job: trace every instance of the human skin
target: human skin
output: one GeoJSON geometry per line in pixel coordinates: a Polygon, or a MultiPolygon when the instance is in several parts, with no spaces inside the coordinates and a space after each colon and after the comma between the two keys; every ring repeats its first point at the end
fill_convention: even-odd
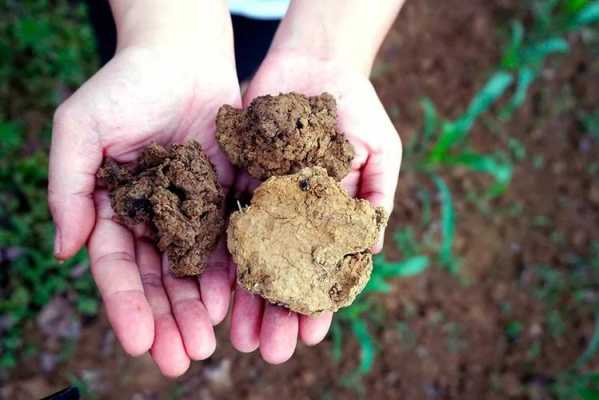
{"type": "MultiPolygon", "coordinates": [[[[350,172],[341,183],[351,195],[366,199],[376,206],[383,206],[389,214],[392,210],[395,190],[401,161],[401,143],[397,133],[368,78],[374,58],[385,35],[403,2],[398,0],[378,3],[374,8],[372,3],[359,0],[331,0],[315,2],[294,0],[277,33],[267,56],[249,85],[243,100],[245,108],[257,96],[295,91],[309,96],[327,92],[336,97],[338,126],[354,146],[355,155],[350,172]]],[[[272,364],[282,363],[291,357],[296,347],[298,337],[305,343],[311,345],[319,343],[325,336],[330,326],[332,313],[324,313],[317,317],[304,316],[267,303],[238,286],[235,291],[231,324],[231,342],[239,351],[249,352],[259,348],[263,359],[272,364]]],[[[252,189],[257,183],[245,175],[237,178],[237,190],[252,189]]],[[[382,247],[382,236],[373,250],[377,253],[382,247]]]]}
{"type": "MultiPolygon", "coordinates": [[[[153,142],[164,144],[194,139],[199,142],[216,168],[220,183],[226,189],[247,184],[247,177],[237,176],[216,142],[214,120],[217,110],[223,103],[241,107],[242,103],[235,72],[230,20],[224,0],[110,0],[118,31],[118,45],[115,57],[60,106],[55,115],[49,169],[49,203],[56,227],[55,256],[60,259],[70,258],[87,242],[91,263],[91,270],[104,302],[108,318],[124,350],[134,356],[149,352],[164,375],[174,377],[184,374],[192,360],[205,359],[213,353],[215,346],[213,326],[222,321],[227,314],[234,277],[234,269],[222,243],[209,262],[208,270],[198,279],[175,279],[168,271],[167,263],[145,237],[142,229],[132,232],[113,221],[107,193],[95,189],[95,174],[105,156],[122,162],[134,160],[145,146],[153,142]]],[[[346,133],[357,151],[351,171],[343,182],[349,192],[391,210],[401,155],[400,140],[367,78],[373,59],[402,1],[398,0],[378,4],[374,11],[370,2],[337,0],[315,1],[293,1],[267,57],[249,87],[244,100],[246,106],[255,96],[295,90],[311,96],[327,90],[337,98],[340,129],[346,133]]],[[[236,289],[232,317],[231,340],[236,349],[246,352],[258,348],[266,362],[280,363],[292,356],[298,338],[311,345],[321,342],[331,322],[331,313],[316,318],[302,317],[236,289]]]]}
{"type": "Polygon", "coordinates": [[[95,190],[95,174],[105,156],[122,162],[134,160],[146,145],[155,142],[163,144],[194,139],[198,141],[216,168],[220,183],[226,190],[233,184],[234,171],[216,142],[214,121],[217,110],[223,104],[242,105],[235,70],[230,19],[225,2],[210,0],[113,0],[111,4],[118,30],[118,47],[115,57],[60,106],[55,114],[50,158],[49,203],[56,226],[55,254],[60,260],[72,256],[87,242],[93,275],[102,297],[108,318],[124,350],[134,356],[149,351],[163,374],[173,377],[185,373],[192,359],[205,359],[213,353],[215,346],[213,327],[227,314],[233,279],[232,268],[223,244],[210,259],[208,269],[199,279],[175,279],[168,271],[168,266],[141,230],[132,232],[111,220],[113,215],[106,192],[95,190]]]}

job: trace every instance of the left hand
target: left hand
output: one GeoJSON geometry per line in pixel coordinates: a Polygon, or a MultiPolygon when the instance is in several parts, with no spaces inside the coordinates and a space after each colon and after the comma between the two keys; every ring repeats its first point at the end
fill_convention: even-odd
{"type": "MultiPolygon", "coordinates": [[[[383,206],[388,213],[392,211],[402,152],[401,142],[397,133],[366,74],[359,69],[338,62],[287,50],[270,52],[250,84],[244,97],[244,107],[248,106],[255,97],[268,94],[275,95],[292,91],[311,96],[327,92],[333,95],[337,102],[337,114],[338,126],[354,147],[355,153],[350,172],[341,182],[350,195],[368,200],[374,206],[383,206]]],[[[266,302],[237,286],[234,298],[231,327],[231,342],[237,350],[248,353],[259,347],[264,360],[273,364],[283,363],[291,357],[295,349],[298,336],[306,345],[315,345],[325,338],[331,323],[333,313],[327,312],[315,317],[303,316],[266,302]]],[[[250,181],[247,176],[238,177],[238,189],[245,189],[250,181]]],[[[383,234],[373,250],[377,252],[382,249],[383,234]]]]}

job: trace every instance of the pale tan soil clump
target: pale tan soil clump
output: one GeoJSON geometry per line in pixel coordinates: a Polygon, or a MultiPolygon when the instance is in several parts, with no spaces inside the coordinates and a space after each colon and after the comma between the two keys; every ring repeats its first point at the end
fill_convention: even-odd
{"type": "Polygon", "coordinates": [[[228,231],[228,247],[238,267],[238,282],[251,292],[259,295],[276,304],[282,305],[302,314],[315,314],[326,310],[335,311],[350,304],[367,283],[372,269],[372,255],[369,249],[374,245],[387,220],[387,216],[382,208],[374,208],[367,201],[351,198],[335,179],[328,176],[325,168],[306,168],[295,174],[270,178],[255,191],[250,206],[231,215],[228,231]]]}

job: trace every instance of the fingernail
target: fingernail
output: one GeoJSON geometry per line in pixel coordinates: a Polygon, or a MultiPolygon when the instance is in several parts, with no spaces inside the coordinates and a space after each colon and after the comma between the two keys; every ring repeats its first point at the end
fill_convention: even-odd
{"type": "Polygon", "coordinates": [[[60,230],[57,228],[56,227],[54,242],[54,256],[57,258],[59,258],[62,249],[61,246],[61,237],[60,230]]]}

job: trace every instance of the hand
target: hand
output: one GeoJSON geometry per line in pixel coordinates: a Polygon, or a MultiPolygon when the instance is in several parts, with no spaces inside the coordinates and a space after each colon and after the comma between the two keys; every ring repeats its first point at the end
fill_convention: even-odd
{"type": "MultiPolygon", "coordinates": [[[[338,126],[345,134],[354,147],[355,155],[350,173],[341,182],[350,195],[366,199],[376,206],[383,206],[390,214],[394,203],[394,196],[401,160],[401,141],[366,75],[360,70],[341,63],[292,51],[271,51],[244,94],[244,106],[247,107],[253,98],[267,94],[276,94],[294,91],[307,95],[318,95],[325,91],[331,93],[337,101],[338,126]]],[[[254,351],[258,346],[265,361],[275,364],[283,362],[291,357],[295,349],[298,335],[303,342],[309,345],[317,344],[325,337],[331,323],[332,313],[325,313],[316,317],[309,317],[290,312],[286,309],[266,303],[238,286],[235,292],[232,315],[231,338],[233,346],[243,352],[254,351]]],[[[237,180],[241,190],[253,184],[246,175],[237,180]]],[[[382,247],[382,236],[373,250],[377,253],[382,247]]]]}
{"type": "Polygon", "coordinates": [[[191,139],[197,140],[216,168],[220,182],[226,190],[234,182],[233,169],[216,143],[214,121],[217,110],[223,104],[240,105],[241,101],[232,57],[217,51],[212,53],[194,48],[153,45],[121,49],[113,59],[58,108],[55,116],[50,161],[49,200],[57,231],[55,254],[60,259],[71,257],[87,240],[93,275],[104,301],[108,318],[124,350],[131,355],[139,355],[149,351],[164,375],[177,377],[187,370],[191,360],[205,359],[213,353],[215,346],[213,326],[221,322],[227,313],[233,277],[223,244],[211,258],[208,269],[199,279],[175,279],[169,272],[168,265],[149,241],[113,221],[107,193],[95,190],[95,175],[104,157],[111,157],[121,162],[135,160],[143,147],[151,143],[181,143],[191,139]]]}

